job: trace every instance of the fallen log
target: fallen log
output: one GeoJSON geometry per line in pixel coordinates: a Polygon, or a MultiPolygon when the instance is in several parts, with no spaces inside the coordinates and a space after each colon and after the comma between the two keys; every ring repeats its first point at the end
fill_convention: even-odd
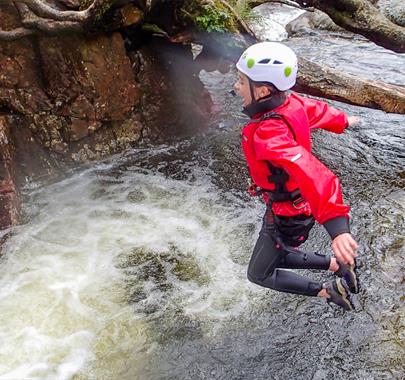
{"type": "Polygon", "coordinates": [[[299,75],[294,90],[300,92],[315,96],[336,100],[354,105],[367,107],[382,110],[386,112],[394,113],[405,114],[405,87],[386,83],[381,81],[375,81],[362,78],[336,70],[326,66],[321,66],[315,63],[299,57],[299,75]]]}
{"type": "MultiPolygon", "coordinates": [[[[366,79],[337,70],[327,66],[323,66],[299,56],[299,66],[297,83],[293,90],[306,94],[339,101],[349,104],[381,110],[392,113],[405,114],[405,86],[390,84],[380,81],[366,79]]],[[[196,42],[204,45],[203,50],[194,62],[207,71],[218,70],[223,73],[229,70],[247,45],[246,41],[235,36],[230,36],[226,39],[216,38],[212,35],[194,36],[189,34],[190,42],[196,42]],[[231,44],[231,38],[235,38],[235,42],[231,44]],[[229,62],[227,69],[225,61],[229,62]]],[[[253,31],[250,36],[253,43],[259,40],[253,31]]]]}

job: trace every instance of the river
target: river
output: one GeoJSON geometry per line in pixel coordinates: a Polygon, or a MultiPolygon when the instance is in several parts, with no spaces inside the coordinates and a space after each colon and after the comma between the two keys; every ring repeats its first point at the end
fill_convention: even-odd
{"type": "MultiPolygon", "coordinates": [[[[405,167],[405,116],[333,102],[329,102],[351,115],[360,117],[360,124],[339,135],[318,131],[313,136],[314,153],[340,177],[345,196],[352,209],[352,231],[360,245],[359,271],[362,290],[355,298],[357,312],[348,313],[327,306],[324,300],[278,293],[248,283],[245,273],[264,208],[259,200],[248,197],[246,193],[247,175],[240,148],[239,131],[245,119],[240,113],[240,102],[229,95],[235,76],[234,70],[228,74],[202,72],[201,78],[211,92],[218,111],[208,132],[170,144],[133,149],[104,161],[76,171],[60,182],[48,185],[33,183],[25,187],[24,222],[12,230],[0,262],[0,379],[315,379],[400,379],[405,377],[404,250],[405,167]]],[[[299,53],[317,61],[362,76],[405,85],[405,56],[389,52],[362,39],[321,33],[293,39],[286,42],[299,53]]],[[[323,228],[316,226],[304,248],[330,253],[330,242],[323,228]]],[[[314,279],[331,278],[329,274],[307,271],[314,279]]]]}

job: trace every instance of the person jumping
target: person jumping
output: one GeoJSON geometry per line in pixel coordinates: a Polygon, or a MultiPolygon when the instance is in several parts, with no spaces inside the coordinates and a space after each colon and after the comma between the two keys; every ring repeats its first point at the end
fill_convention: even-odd
{"type": "Polygon", "coordinates": [[[350,233],[349,222],[349,207],[343,203],[342,191],[338,178],[311,153],[310,131],[320,128],[336,133],[342,133],[350,125],[357,123],[357,117],[349,117],[324,102],[300,96],[288,91],[295,85],[298,67],[296,55],[290,48],[280,43],[264,42],[250,46],[237,61],[238,77],[233,90],[243,98],[243,110],[251,119],[241,132],[243,150],[252,181],[249,191],[251,195],[260,195],[267,206],[262,225],[248,268],[248,279],[256,284],[279,291],[302,295],[324,297],[346,310],[354,310],[350,294],[359,292],[355,259],[358,246],[350,233]],[[304,252],[295,248],[306,241],[315,220],[324,226],[331,238],[334,257],[313,252],[304,252]],[[334,280],[321,283],[285,269],[307,269],[330,270],[338,277],[334,280]]]}

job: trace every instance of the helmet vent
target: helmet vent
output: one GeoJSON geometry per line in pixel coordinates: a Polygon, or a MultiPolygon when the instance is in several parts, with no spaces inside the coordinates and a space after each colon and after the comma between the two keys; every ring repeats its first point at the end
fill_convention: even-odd
{"type": "Polygon", "coordinates": [[[274,60],[273,64],[282,64],[284,63],[277,60],[274,60]]]}
{"type": "Polygon", "coordinates": [[[270,62],[272,60],[270,59],[264,59],[258,62],[261,64],[266,64],[270,62]]]}

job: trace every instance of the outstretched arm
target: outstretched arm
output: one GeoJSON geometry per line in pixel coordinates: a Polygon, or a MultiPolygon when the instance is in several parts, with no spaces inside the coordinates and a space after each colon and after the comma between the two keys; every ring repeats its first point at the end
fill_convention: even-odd
{"type": "Polygon", "coordinates": [[[348,126],[353,126],[357,125],[360,121],[360,118],[356,116],[350,116],[346,119],[348,119],[348,126]]]}
{"type": "Polygon", "coordinates": [[[309,124],[311,130],[320,128],[336,133],[343,133],[345,129],[349,126],[348,119],[345,113],[331,106],[325,102],[312,98],[302,97],[296,94],[291,94],[295,99],[300,102],[307,116],[309,124]]]}

